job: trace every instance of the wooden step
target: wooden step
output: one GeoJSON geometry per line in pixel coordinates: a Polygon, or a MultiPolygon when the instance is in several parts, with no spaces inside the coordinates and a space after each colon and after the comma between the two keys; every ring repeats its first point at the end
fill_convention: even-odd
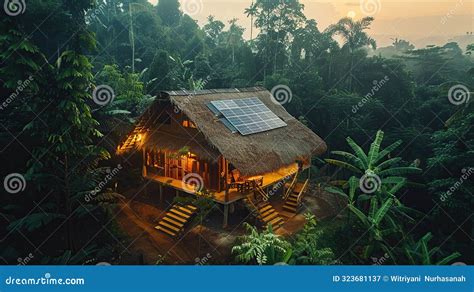
{"type": "Polygon", "coordinates": [[[175,209],[170,209],[170,212],[174,213],[186,219],[189,219],[190,217],[190,215],[185,214],[175,209]]]}
{"type": "Polygon", "coordinates": [[[192,205],[186,205],[186,208],[190,209],[194,211],[198,210],[196,209],[198,208],[192,205]]]}
{"type": "Polygon", "coordinates": [[[194,212],[184,207],[180,206],[177,207],[177,208],[182,211],[188,213],[190,215],[194,214],[192,213],[194,212]]]}
{"type": "Polygon", "coordinates": [[[293,193],[299,194],[302,189],[304,185],[305,184],[299,183],[297,183],[294,188],[293,191],[293,193]]]}
{"type": "Polygon", "coordinates": [[[297,197],[289,197],[287,201],[296,202],[297,202],[297,197]]]}
{"type": "Polygon", "coordinates": [[[291,206],[285,205],[284,204],[283,209],[289,211],[293,213],[296,213],[296,209],[298,208],[291,206]]]}
{"type": "Polygon", "coordinates": [[[167,228],[172,230],[176,232],[179,232],[180,230],[180,228],[174,226],[163,221],[160,221],[158,225],[161,226],[167,227],[167,228]]]}
{"type": "Polygon", "coordinates": [[[295,206],[296,207],[298,205],[297,202],[290,201],[286,201],[285,204],[286,205],[295,206]]]}
{"type": "Polygon", "coordinates": [[[273,207],[269,204],[264,207],[259,209],[259,212],[262,213],[272,208],[273,207]]]}
{"type": "Polygon", "coordinates": [[[280,217],[278,217],[274,219],[270,222],[266,224],[268,225],[272,225],[272,227],[278,227],[283,224],[283,219],[280,217]]]}
{"type": "Polygon", "coordinates": [[[266,211],[262,213],[261,214],[262,218],[268,216],[270,214],[275,212],[276,211],[272,208],[270,209],[269,209],[266,211]]]}
{"type": "Polygon", "coordinates": [[[262,201],[258,203],[256,204],[258,205],[256,205],[259,209],[267,206],[270,205],[267,201],[262,201]]]}
{"type": "Polygon", "coordinates": [[[167,229],[160,226],[156,226],[155,229],[156,229],[163,232],[169,234],[167,235],[176,236],[176,233],[173,232],[167,229]]]}
{"type": "Polygon", "coordinates": [[[181,222],[182,223],[186,223],[187,221],[187,220],[181,217],[177,216],[174,214],[169,212],[169,213],[166,214],[166,216],[174,219],[181,222]]]}
{"type": "Polygon", "coordinates": [[[178,205],[173,205],[161,220],[155,228],[156,229],[174,237],[181,233],[184,228],[186,224],[197,209],[197,208],[191,205],[188,205],[185,207],[178,205]]]}
{"type": "Polygon", "coordinates": [[[278,216],[278,213],[274,212],[269,215],[263,218],[263,220],[266,224],[267,223],[273,219],[274,218],[278,216]]]}
{"type": "Polygon", "coordinates": [[[171,218],[166,216],[167,217],[165,217],[161,220],[166,221],[180,228],[183,228],[184,226],[185,225],[181,223],[176,221],[171,218]]]}

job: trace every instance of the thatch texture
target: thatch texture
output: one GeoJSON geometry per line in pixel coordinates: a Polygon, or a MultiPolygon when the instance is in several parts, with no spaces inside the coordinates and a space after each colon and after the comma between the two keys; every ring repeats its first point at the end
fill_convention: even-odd
{"type": "MultiPolygon", "coordinates": [[[[240,170],[243,175],[250,176],[270,172],[295,162],[295,160],[306,158],[324,153],[327,148],[325,142],[318,136],[292,116],[279,104],[272,101],[270,92],[262,88],[244,89],[189,91],[166,92],[162,94],[162,98],[167,98],[190,118],[196,125],[210,145],[214,146],[227,160],[240,170]],[[207,107],[209,101],[247,98],[250,97],[258,97],[267,107],[288,124],[288,126],[270,131],[244,136],[238,133],[232,134],[213,114],[207,107]]],[[[162,136],[157,143],[166,143],[162,136]]]]}
{"type": "Polygon", "coordinates": [[[147,135],[141,147],[145,147],[148,149],[158,149],[164,151],[176,152],[183,149],[184,147],[188,147],[192,153],[203,159],[213,162],[217,162],[220,154],[217,150],[210,146],[202,134],[197,136],[193,135],[188,135],[181,133],[180,134],[174,133],[168,133],[160,130],[156,131],[151,130],[147,135]]]}

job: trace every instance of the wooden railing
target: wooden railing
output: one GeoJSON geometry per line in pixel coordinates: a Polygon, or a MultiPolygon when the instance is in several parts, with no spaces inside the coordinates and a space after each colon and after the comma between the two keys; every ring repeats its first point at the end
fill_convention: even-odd
{"type": "Polygon", "coordinates": [[[298,176],[298,172],[297,171],[294,175],[293,179],[289,187],[284,195],[283,199],[286,200],[287,200],[287,199],[292,192],[293,189],[297,181],[298,176]]]}
{"type": "Polygon", "coordinates": [[[269,196],[261,187],[261,186],[256,185],[254,189],[257,193],[258,194],[262,197],[264,201],[268,201],[269,197],[269,196]]]}
{"type": "Polygon", "coordinates": [[[258,213],[258,209],[257,207],[252,200],[250,196],[246,196],[248,197],[244,200],[247,202],[247,207],[252,210],[251,211],[257,215],[260,213],[258,213]]]}
{"type": "Polygon", "coordinates": [[[308,186],[310,179],[307,179],[303,185],[303,186],[300,191],[297,198],[297,205],[299,206],[301,203],[302,199],[307,187],[308,187],[308,186]]]}

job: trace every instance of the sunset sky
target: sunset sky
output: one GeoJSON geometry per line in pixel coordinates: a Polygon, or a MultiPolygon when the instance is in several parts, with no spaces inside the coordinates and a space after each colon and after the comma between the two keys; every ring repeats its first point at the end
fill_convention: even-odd
{"type": "MultiPolygon", "coordinates": [[[[377,39],[379,46],[385,46],[391,43],[391,39],[396,37],[407,39],[419,46],[424,46],[428,44],[441,44],[461,36],[466,39],[466,32],[474,32],[474,0],[420,0],[416,1],[404,0],[393,1],[389,0],[364,0],[360,1],[348,0],[325,1],[317,0],[300,0],[305,6],[305,13],[307,17],[316,19],[321,30],[345,16],[357,18],[363,17],[369,14],[376,18],[370,34],[377,39]],[[368,9],[362,9],[361,3],[365,4],[368,9]]],[[[245,37],[250,38],[250,21],[243,13],[244,9],[250,6],[253,0],[180,0],[183,11],[189,10],[189,14],[201,25],[206,21],[207,16],[212,14],[218,19],[225,22],[233,18],[238,18],[241,25],[247,28],[245,37]]],[[[159,0],[150,0],[155,5],[159,0]]],[[[467,38],[472,38],[474,43],[474,34],[467,38]]]]}

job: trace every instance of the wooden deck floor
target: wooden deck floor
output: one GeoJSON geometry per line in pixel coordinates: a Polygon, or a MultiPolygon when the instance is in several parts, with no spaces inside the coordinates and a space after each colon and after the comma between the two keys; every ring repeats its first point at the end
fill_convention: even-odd
{"type": "MultiPolygon", "coordinates": [[[[297,172],[298,167],[296,163],[290,166],[282,168],[277,171],[263,175],[263,184],[262,188],[265,189],[279,182],[279,181],[286,182],[288,176],[290,176],[297,172]]],[[[148,174],[145,178],[161,184],[175,189],[182,192],[194,195],[196,194],[193,187],[194,186],[186,185],[180,180],[173,179],[168,177],[158,176],[159,175],[148,174]]],[[[225,191],[214,193],[214,201],[220,204],[226,205],[240,200],[248,196],[252,192],[244,193],[238,192],[237,189],[230,189],[228,196],[228,201],[225,201],[225,191]]]]}

